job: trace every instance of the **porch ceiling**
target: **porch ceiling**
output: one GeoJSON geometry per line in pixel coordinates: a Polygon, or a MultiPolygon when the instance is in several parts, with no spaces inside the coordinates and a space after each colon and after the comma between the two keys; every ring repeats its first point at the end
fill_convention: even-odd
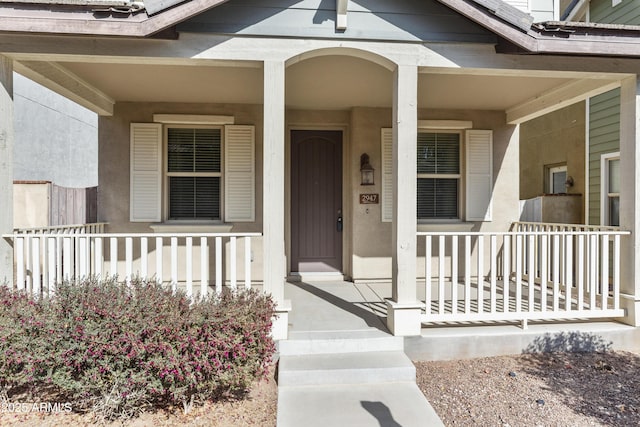
{"type": "MultiPolygon", "coordinates": [[[[220,103],[261,104],[263,97],[263,72],[259,63],[248,63],[231,62],[227,64],[183,65],[59,62],[50,64],[66,73],[68,87],[80,81],[97,96],[116,102],[220,103]]],[[[615,79],[603,75],[567,74],[547,72],[507,71],[500,72],[484,70],[448,69],[425,69],[420,70],[418,89],[419,108],[433,109],[469,109],[506,111],[511,122],[520,122],[531,117],[532,111],[559,108],[616,85],[615,79]]],[[[357,106],[372,107],[392,107],[393,74],[385,68],[359,58],[343,56],[324,56],[309,59],[289,66],[286,76],[286,103],[289,108],[321,110],[342,110],[357,106]]],[[[47,84],[47,76],[38,75],[40,80],[27,72],[26,75],[59,92],[62,83],[47,84]]]]}

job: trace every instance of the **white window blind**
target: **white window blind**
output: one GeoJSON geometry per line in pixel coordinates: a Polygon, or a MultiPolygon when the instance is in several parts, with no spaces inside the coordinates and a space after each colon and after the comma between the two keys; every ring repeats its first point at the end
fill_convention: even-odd
{"type": "Polygon", "coordinates": [[[217,220],[221,218],[220,211],[221,191],[221,128],[199,128],[169,127],[167,131],[167,166],[168,188],[168,219],[192,219],[217,220]]]}
{"type": "Polygon", "coordinates": [[[460,169],[460,133],[445,133],[419,132],[417,146],[417,213],[418,219],[453,219],[458,218],[460,169]]]}

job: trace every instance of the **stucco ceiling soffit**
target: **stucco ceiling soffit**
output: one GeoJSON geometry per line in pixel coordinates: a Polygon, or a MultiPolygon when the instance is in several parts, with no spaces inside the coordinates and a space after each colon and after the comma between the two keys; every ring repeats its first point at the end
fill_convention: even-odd
{"type": "Polygon", "coordinates": [[[24,76],[58,93],[92,111],[98,114],[109,116],[113,114],[115,100],[69,70],[59,64],[53,62],[35,61],[17,61],[13,63],[15,71],[24,76]]]}

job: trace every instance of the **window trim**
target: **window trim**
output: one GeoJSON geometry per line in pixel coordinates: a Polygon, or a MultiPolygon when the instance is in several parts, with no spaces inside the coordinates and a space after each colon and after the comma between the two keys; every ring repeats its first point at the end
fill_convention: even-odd
{"type": "Polygon", "coordinates": [[[225,145],[224,136],[224,125],[218,125],[198,124],[182,123],[164,123],[162,132],[163,136],[162,141],[163,146],[162,173],[162,222],[168,224],[224,224],[224,202],[225,198],[224,191],[224,149],[225,145]],[[168,130],[171,128],[196,129],[219,129],[221,142],[220,153],[220,172],[168,172],[168,130]],[[219,205],[220,219],[200,219],[196,218],[188,219],[169,219],[169,196],[169,179],[171,176],[206,177],[220,177],[220,186],[219,205]]]}
{"type": "MultiPolygon", "coordinates": [[[[416,179],[424,178],[439,179],[457,179],[457,216],[454,218],[439,218],[435,217],[427,218],[418,218],[416,210],[416,218],[418,224],[458,223],[462,221],[463,215],[464,186],[463,171],[465,167],[463,153],[465,148],[464,145],[465,128],[457,128],[455,127],[446,129],[438,127],[418,127],[417,134],[425,133],[444,134],[457,134],[459,143],[458,174],[446,174],[418,173],[416,169],[416,179]]],[[[466,127],[469,122],[464,122],[466,127]]]]}
{"type": "MultiPolygon", "coordinates": [[[[568,178],[567,167],[566,163],[561,165],[551,166],[547,166],[547,194],[561,194],[559,193],[553,193],[554,173],[564,172],[568,178]]],[[[560,193],[567,193],[564,191],[560,193]]]]}
{"type": "Polygon", "coordinates": [[[600,170],[600,221],[601,225],[610,226],[609,209],[609,200],[612,198],[620,198],[620,193],[609,193],[609,162],[615,160],[620,160],[620,151],[616,152],[606,153],[601,155],[600,170]]]}

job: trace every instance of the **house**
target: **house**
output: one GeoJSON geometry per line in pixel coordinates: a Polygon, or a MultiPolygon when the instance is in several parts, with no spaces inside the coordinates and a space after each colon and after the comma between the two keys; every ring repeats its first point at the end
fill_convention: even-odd
{"type": "Polygon", "coordinates": [[[28,235],[16,234],[6,210],[1,215],[0,277],[11,278],[16,264],[15,285],[46,293],[61,278],[94,274],[149,275],[195,296],[223,286],[260,286],[275,297],[280,315],[273,329],[276,338],[287,337],[287,313],[292,309],[283,292],[286,277],[331,276],[357,281],[392,281],[393,296],[387,303],[388,327],[395,335],[417,335],[422,323],[558,319],[615,318],[632,325],[640,324],[640,254],[636,252],[640,206],[635,186],[640,176],[637,149],[638,86],[637,79],[640,33],[635,27],[601,27],[558,22],[540,23],[507,3],[480,0],[322,1],[177,1],[26,2],[0,3],[0,78],[3,90],[0,96],[0,199],[11,200],[13,133],[11,76],[14,69],[99,114],[99,174],[98,221],[107,223],[106,232],[28,235]],[[562,227],[534,228],[519,223],[520,129],[521,124],[614,89],[620,90],[620,229],[562,227]]]}
{"type": "Polygon", "coordinates": [[[80,224],[95,220],[95,208],[95,203],[96,187],[98,183],[97,144],[97,115],[89,110],[19,74],[14,73],[14,112],[15,128],[13,220],[14,228],[45,227],[64,224],[80,224]]]}
{"type": "MultiPolygon", "coordinates": [[[[620,148],[620,88],[616,88],[524,124],[521,130],[521,175],[529,178],[521,180],[520,199],[529,200],[526,204],[537,211],[542,211],[542,201],[548,202],[544,214],[536,212],[548,222],[571,222],[607,226],[618,226],[619,192],[616,187],[619,176],[620,148]],[[551,187],[554,176],[564,178],[571,177],[572,186],[561,186],[560,191],[551,187]],[[565,192],[575,197],[548,197],[539,195],[565,192]]],[[[566,20],[604,24],[638,25],[640,21],[640,8],[633,2],[595,0],[588,2],[571,2],[562,13],[566,20]]],[[[527,212],[523,215],[532,217],[531,212],[527,212]]]]}

